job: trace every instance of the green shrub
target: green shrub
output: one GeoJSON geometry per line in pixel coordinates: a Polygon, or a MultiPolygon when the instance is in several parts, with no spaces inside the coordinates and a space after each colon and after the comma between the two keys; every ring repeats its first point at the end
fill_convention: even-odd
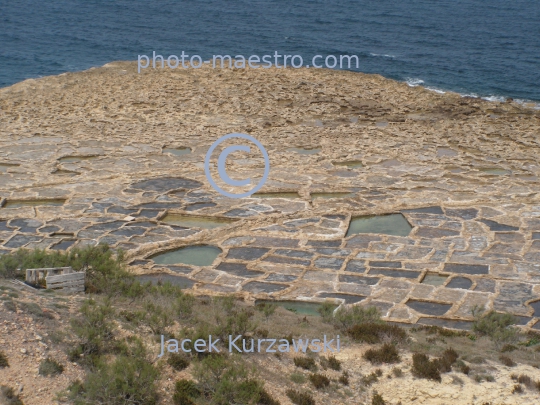
{"type": "Polygon", "coordinates": [[[441,382],[440,370],[439,372],[438,362],[435,360],[429,360],[429,358],[426,354],[416,353],[413,356],[413,361],[412,372],[414,376],[421,378],[429,379],[441,382]]]}
{"type": "Polygon", "coordinates": [[[106,299],[102,305],[92,299],[84,301],[80,309],[82,316],[71,320],[71,325],[74,332],[80,341],[80,344],[70,351],[70,360],[75,361],[80,360],[80,356],[83,355],[85,361],[90,362],[111,348],[113,339],[113,326],[112,319],[114,316],[114,311],[109,300],[106,299]]]}
{"type": "Polygon", "coordinates": [[[386,403],[381,395],[379,394],[375,391],[373,394],[372,401],[372,405],[386,405],[386,403]]]}
{"type": "Polygon", "coordinates": [[[540,344],[540,333],[532,331],[528,331],[526,335],[527,335],[528,340],[524,342],[523,342],[519,344],[528,347],[534,346],[540,344]]]}
{"type": "Polygon", "coordinates": [[[381,322],[380,317],[382,316],[376,307],[353,306],[348,308],[342,308],[337,310],[331,322],[337,327],[343,330],[346,330],[358,324],[375,323],[381,322]]]}
{"type": "Polygon", "coordinates": [[[369,386],[375,382],[377,382],[379,378],[379,376],[376,372],[372,372],[371,374],[362,377],[361,381],[363,385],[369,386]]]}
{"type": "Polygon", "coordinates": [[[69,391],[71,399],[77,404],[101,403],[111,405],[135,404],[140,405],[155,405],[158,400],[158,396],[156,384],[160,376],[159,370],[146,357],[146,352],[140,340],[135,338],[130,345],[126,345],[124,352],[110,362],[106,362],[104,357],[99,358],[94,367],[88,371],[83,382],[70,385],[69,391]]]}
{"type": "Polygon", "coordinates": [[[330,383],[330,381],[328,377],[322,374],[319,373],[309,374],[309,379],[310,381],[316,389],[322,389],[328,387],[330,383]]]}
{"type": "Polygon", "coordinates": [[[382,341],[389,340],[395,343],[399,343],[405,341],[407,337],[406,331],[402,328],[396,325],[391,325],[384,323],[378,323],[371,322],[367,323],[357,324],[347,329],[346,332],[350,337],[356,341],[372,344],[381,343],[382,341]]]}
{"type": "MultiPolygon", "coordinates": [[[[185,329],[180,333],[185,336],[193,342],[199,339],[207,340],[209,335],[213,336],[213,329],[211,329],[212,326],[204,323],[200,323],[195,325],[194,329],[185,329]]],[[[204,352],[194,352],[192,351],[189,355],[197,358],[201,358],[206,357],[210,355],[214,355],[214,353],[204,352]]],[[[217,347],[220,348],[220,344],[217,344],[217,347]]]]}
{"type": "Polygon", "coordinates": [[[146,301],[144,304],[144,322],[150,329],[154,334],[159,335],[165,334],[167,327],[171,325],[172,321],[172,317],[170,313],[168,308],[160,305],[158,305],[151,301],[146,301]]]}
{"type": "Polygon", "coordinates": [[[488,336],[495,344],[496,348],[509,344],[515,343],[518,339],[518,329],[513,326],[516,322],[516,319],[513,315],[505,313],[499,313],[492,311],[485,313],[482,308],[475,307],[473,314],[475,318],[473,325],[473,330],[481,335],[488,336]]]}
{"type": "Polygon", "coordinates": [[[59,375],[59,374],[63,373],[64,369],[63,365],[59,364],[58,362],[53,359],[49,357],[49,358],[46,359],[41,361],[38,371],[40,375],[48,377],[51,376],[59,375]]]}
{"type": "Polygon", "coordinates": [[[256,308],[258,310],[263,313],[267,321],[272,315],[273,315],[277,307],[277,305],[273,303],[263,302],[261,303],[257,303],[256,308]]]}
{"type": "Polygon", "coordinates": [[[17,310],[17,308],[15,304],[12,300],[7,300],[3,302],[3,306],[7,309],[6,310],[13,312],[16,312],[17,310]]]}
{"type": "Polygon", "coordinates": [[[290,376],[290,380],[295,383],[300,384],[302,384],[306,382],[306,378],[304,374],[300,373],[292,373],[290,376]]]}
{"type": "Polygon", "coordinates": [[[276,400],[264,389],[262,389],[259,396],[258,405],[280,405],[280,402],[276,400]]]}
{"type": "Polygon", "coordinates": [[[332,323],[333,321],[333,313],[336,307],[335,304],[333,304],[329,302],[324,302],[317,310],[321,316],[322,320],[327,323],[332,323]]]}
{"type": "Polygon", "coordinates": [[[168,357],[167,362],[173,369],[177,371],[181,371],[187,368],[190,364],[190,360],[184,355],[180,353],[170,353],[168,357]]]}
{"type": "Polygon", "coordinates": [[[365,352],[363,356],[366,360],[370,361],[373,364],[378,364],[387,363],[391,364],[393,363],[397,363],[401,361],[397,348],[393,344],[387,343],[378,349],[370,349],[365,352]]]}
{"type": "Polygon", "coordinates": [[[139,326],[144,319],[146,315],[147,314],[143,311],[134,311],[122,310],[118,312],[118,316],[122,319],[134,325],[135,326],[139,326]]]}
{"type": "MultiPolygon", "coordinates": [[[[217,388],[223,375],[227,369],[232,367],[232,363],[224,354],[218,353],[213,353],[204,357],[203,357],[201,361],[194,364],[193,376],[199,381],[199,386],[203,392],[214,392],[217,388]]],[[[246,372],[243,368],[238,372],[246,372]]]]}
{"type": "Polygon", "coordinates": [[[317,367],[313,358],[305,356],[301,357],[294,357],[293,361],[296,367],[299,367],[305,369],[305,370],[316,371],[317,367]]]}
{"type": "Polygon", "coordinates": [[[49,312],[44,311],[38,304],[31,302],[32,303],[22,302],[18,302],[19,306],[20,309],[26,312],[39,318],[52,319],[54,319],[54,316],[49,312]]]}
{"type": "Polygon", "coordinates": [[[340,371],[341,369],[341,363],[334,355],[330,355],[327,357],[321,357],[320,360],[321,366],[325,369],[329,368],[336,371],[340,371]]]}
{"type": "Polygon", "coordinates": [[[257,403],[264,394],[264,390],[263,383],[255,378],[254,369],[249,369],[239,356],[232,356],[221,354],[212,354],[205,357],[200,361],[194,364],[194,369],[193,374],[198,382],[199,388],[203,393],[211,398],[213,404],[225,405],[232,403],[246,404],[257,403]]]}
{"type": "Polygon", "coordinates": [[[213,332],[211,334],[220,338],[222,342],[228,342],[229,335],[235,336],[240,335],[244,335],[248,332],[255,332],[256,326],[252,319],[254,315],[252,308],[248,308],[242,307],[237,304],[234,296],[225,296],[223,297],[216,297],[212,300],[215,317],[215,323],[213,332]]]}
{"type": "Polygon", "coordinates": [[[176,300],[173,306],[174,312],[176,317],[180,319],[188,319],[192,317],[193,307],[195,303],[195,298],[193,295],[185,293],[180,291],[177,295],[176,300]]]}
{"type": "Polygon", "coordinates": [[[175,386],[173,397],[173,403],[176,405],[195,405],[194,399],[198,398],[201,394],[201,393],[196,384],[190,380],[183,379],[176,381],[175,386]]]}
{"type": "Polygon", "coordinates": [[[23,403],[15,393],[13,389],[13,388],[4,385],[0,385],[0,404],[11,405],[23,405],[23,403]]]}
{"type": "Polygon", "coordinates": [[[303,392],[296,390],[289,389],[285,391],[287,396],[290,399],[293,404],[298,405],[315,405],[315,401],[312,395],[307,392],[303,392]]]}
{"type": "Polygon", "coordinates": [[[9,364],[7,356],[4,351],[0,351],[0,369],[3,368],[9,367],[9,364]]]}
{"type": "Polygon", "coordinates": [[[439,326],[431,325],[422,325],[412,328],[412,331],[424,331],[428,334],[436,334],[443,337],[464,337],[470,334],[466,331],[458,331],[444,328],[439,326]]]}

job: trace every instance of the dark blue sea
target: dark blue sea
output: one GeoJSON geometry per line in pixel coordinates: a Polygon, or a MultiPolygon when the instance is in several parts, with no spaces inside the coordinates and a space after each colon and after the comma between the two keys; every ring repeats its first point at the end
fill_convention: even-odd
{"type": "Polygon", "coordinates": [[[540,101],[540,0],[345,0],[325,1],[255,0],[153,1],[131,0],[0,0],[0,88],[27,79],[86,69],[116,60],[136,60],[138,54],[149,54],[153,51],[163,54],[195,53],[207,58],[214,54],[263,55],[274,51],[311,57],[316,54],[354,54],[360,57],[360,71],[380,74],[387,77],[440,90],[448,90],[485,97],[507,97],[540,101]]]}

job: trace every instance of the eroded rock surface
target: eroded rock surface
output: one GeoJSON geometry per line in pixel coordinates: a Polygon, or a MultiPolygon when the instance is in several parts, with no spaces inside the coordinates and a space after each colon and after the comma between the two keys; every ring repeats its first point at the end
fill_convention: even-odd
{"type": "MultiPolygon", "coordinates": [[[[127,251],[134,271],[141,274],[160,273],[181,277],[180,282],[200,293],[242,292],[248,296],[322,301],[327,299],[378,306],[389,321],[468,327],[474,305],[518,314],[521,324],[538,330],[540,287],[540,168],[539,157],[540,112],[512,103],[493,103],[448,93],[442,95],[373,75],[310,69],[229,70],[225,69],[155,70],[137,74],[134,63],[120,62],[87,71],[27,81],[0,90],[0,227],[1,253],[20,248],[67,249],[104,242],[127,251]],[[271,173],[259,197],[232,199],[220,195],[209,185],[204,172],[204,155],[215,140],[230,132],[248,133],[258,139],[270,153],[271,173]],[[222,252],[211,266],[159,265],[148,259],[157,253],[185,246],[202,244],[220,247],[222,252]],[[401,213],[411,227],[394,233],[392,225],[346,236],[352,217],[401,213]],[[163,220],[169,214],[206,217],[185,226],[163,220]],[[427,274],[448,276],[442,284],[421,282],[427,274]],[[206,226],[209,217],[230,218],[215,227],[206,226]]],[[[226,165],[231,178],[261,178],[264,163],[261,155],[232,154],[226,165]]]]}

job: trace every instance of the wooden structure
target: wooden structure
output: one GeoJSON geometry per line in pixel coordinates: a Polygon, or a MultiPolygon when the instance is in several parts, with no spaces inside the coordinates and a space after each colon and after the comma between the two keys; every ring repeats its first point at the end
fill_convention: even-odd
{"type": "Polygon", "coordinates": [[[31,284],[44,286],[45,288],[50,289],[61,290],[65,292],[84,292],[85,284],[85,272],[76,272],[70,267],[61,267],[57,268],[49,268],[27,269],[26,272],[26,282],[31,284]]]}

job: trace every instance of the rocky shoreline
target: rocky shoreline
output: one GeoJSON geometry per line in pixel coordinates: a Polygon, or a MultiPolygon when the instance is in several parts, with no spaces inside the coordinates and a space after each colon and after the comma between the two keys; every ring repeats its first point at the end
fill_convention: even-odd
{"type": "MultiPolygon", "coordinates": [[[[538,156],[540,113],[513,102],[497,103],[450,94],[439,94],[373,75],[339,71],[299,69],[235,70],[224,69],[156,70],[137,74],[134,62],[113,62],[101,68],[23,82],[0,90],[1,157],[0,192],[2,199],[0,236],[3,252],[22,247],[60,249],[104,242],[127,251],[137,274],[159,273],[173,275],[200,294],[240,293],[251,299],[264,297],[368,304],[378,306],[386,320],[403,323],[419,322],[467,329],[473,305],[511,312],[527,327],[540,329],[540,188],[538,156]],[[206,181],[202,164],[206,151],[216,138],[231,132],[246,132],[260,140],[270,153],[271,175],[262,192],[297,193],[296,197],[230,199],[217,194],[206,181]],[[149,257],[179,247],[203,244],[222,249],[212,266],[174,266],[157,264],[149,257]],[[347,235],[351,220],[359,216],[399,214],[412,226],[406,237],[375,233],[347,235]],[[205,229],[205,225],[183,226],[166,220],[173,215],[230,219],[222,228],[205,229]],[[184,147],[190,153],[175,154],[184,147]]],[[[231,174],[256,176],[263,164],[261,158],[240,156],[227,167],[231,174]]]]}

